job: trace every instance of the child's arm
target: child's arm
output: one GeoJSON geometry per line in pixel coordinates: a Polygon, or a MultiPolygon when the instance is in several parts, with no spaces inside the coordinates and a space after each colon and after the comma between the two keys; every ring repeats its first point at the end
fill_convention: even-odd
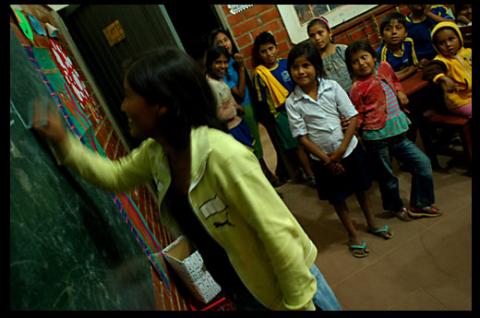
{"type": "Polygon", "coordinates": [[[309,139],[307,135],[303,135],[298,137],[299,143],[304,146],[306,150],[316,156],[316,157],[320,158],[324,165],[334,174],[340,174],[344,172],[344,170],[340,163],[335,161],[324,151],[316,144],[309,139]]]}
{"type": "Polygon", "coordinates": [[[340,146],[336,150],[329,154],[328,155],[332,161],[336,162],[340,162],[356,130],[357,122],[357,116],[356,116],[349,118],[349,124],[344,134],[344,138],[340,146]]]}
{"type": "Polygon", "coordinates": [[[425,15],[433,20],[438,23],[439,22],[446,21],[450,21],[452,20],[448,18],[444,18],[438,15],[437,15],[431,11],[431,5],[425,5],[424,9],[424,13],[425,15]]]}
{"type": "Polygon", "coordinates": [[[440,85],[444,91],[449,92],[449,93],[455,91],[457,87],[456,83],[449,77],[445,73],[447,70],[446,65],[442,62],[438,60],[434,60],[429,62],[424,69],[423,75],[423,79],[440,85]]]}
{"type": "Polygon", "coordinates": [[[245,72],[245,68],[243,62],[243,55],[237,52],[234,56],[235,61],[237,62],[239,66],[238,73],[239,80],[238,84],[231,89],[232,93],[236,96],[241,100],[245,99],[244,98],[245,88],[246,83],[245,72]]]}
{"type": "Polygon", "coordinates": [[[401,81],[407,78],[416,73],[418,68],[416,66],[412,65],[410,65],[395,73],[399,80],[401,81]]]}

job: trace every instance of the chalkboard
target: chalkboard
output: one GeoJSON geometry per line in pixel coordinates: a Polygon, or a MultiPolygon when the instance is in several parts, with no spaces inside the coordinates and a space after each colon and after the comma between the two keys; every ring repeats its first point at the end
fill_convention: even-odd
{"type": "Polygon", "coordinates": [[[25,54],[25,50],[11,29],[10,38],[10,289],[10,309],[17,310],[144,310],[154,309],[153,289],[149,263],[128,227],[122,219],[112,200],[112,195],[87,183],[63,166],[59,166],[44,140],[29,128],[29,107],[35,97],[50,98],[48,91],[25,54]]]}

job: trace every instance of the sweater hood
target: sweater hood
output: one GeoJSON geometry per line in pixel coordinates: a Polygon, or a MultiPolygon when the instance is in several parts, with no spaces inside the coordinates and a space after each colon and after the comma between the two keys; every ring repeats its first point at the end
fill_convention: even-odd
{"type": "Polygon", "coordinates": [[[434,28],[432,29],[431,36],[433,46],[438,53],[440,53],[440,52],[436,45],[435,41],[433,41],[434,37],[435,34],[439,31],[444,28],[449,28],[453,29],[460,39],[461,47],[463,47],[464,43],[462,34],[459,28],[456,23],[449,21],[444,21],[437,24],[436,24],[434,28]]]}

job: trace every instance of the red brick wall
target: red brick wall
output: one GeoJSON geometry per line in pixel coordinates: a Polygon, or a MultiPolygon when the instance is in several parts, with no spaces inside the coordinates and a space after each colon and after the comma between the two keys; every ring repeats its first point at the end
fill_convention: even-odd
{"type": "MultiPolygon", "coordinates": [[[[229,25],[232,31],[232,35],[237,43],[240,51],[245,56],[246,68],[253,69],[251,58],[254,38],[260,33],[264,31],[271,31],[274,35],[279,47],[279,57],[287,57],[288,53],[292,46],[288,33],[276,5],[255,5],[244,10],[236,14],[231,14],[227,5],[222,5],[223,9],[229,25]]],[[[339,26],[332,29],[336,43],[348,44],[355,40],[362,39],[368,39],[375,48],[380,44],[381,40],[379,32],[380,19],[397,8],[393,5],[381,5],[373,10],[339,26]]],[[[403,14],[408,13],[408,8],[404,5],[400,5],[399,9],[403,14]]]]}
{"type": "Polygon", "coordinates": [[[251,58],[254,38],[263,31],[271,31],[275,38],[279,47],[279,56],[286,57],[292,45],[276,5],[255,5],[233,15],[230,12],[226,4],[222,6],[233,34],[232,35],[235,39],[238,45],[240,52],[245,56],[246,68],[253,69],[251,58]]]}

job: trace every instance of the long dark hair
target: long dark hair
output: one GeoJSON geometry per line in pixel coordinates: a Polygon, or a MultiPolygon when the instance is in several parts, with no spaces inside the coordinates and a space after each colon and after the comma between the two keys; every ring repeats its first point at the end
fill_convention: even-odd
{"type": "Polygon", "coordinates": [[[288,55],[287,61],[287,65],[288,71],[292,78],[291,72],[291,68],[295,60],[299,57],[304,56],[315,68],[317,75],[321,77],[324,76],[323,63],[321,58],[312,42],[308,40],[303,41],[292,48],[288,55]]]}
{"type": "Polygon", "coordinates": [[[231,42],[232,46],[232,52],[231,56],[233,57],[233,55],[239,52],[238,48],[237,48],[229,31],[222,28],[218,28],[211,31],[208,38],[208,44],[209,48],[216,46],[215,43],[215,39],[218,34],[221,33],[225,34],[228,37],[231,42]]]}
{"type": "Polygon", "coordinates": [[[207,49],[205,59],[205,67],[207,74],[211,74],[212,72],[212,63],[222,55],[224,55],[228,60],[229,56],[228,52],[226,48],[221,46],[215,46],[207,49]]]}
{"type": "Polygon", "coordinates": [[[126,68],[125,77],[130,87],[150,104],[157,104],[168,107],[167,118],[160,128],[171,145],[176,148],[184,148],[189,142],[191,128],[204,125],[226,131],[225,127],[216,117],[216,102],[212,91],[205,77],[197,63],[189,55],[174,47],[164,47],[144,53],[126,68]]]}

